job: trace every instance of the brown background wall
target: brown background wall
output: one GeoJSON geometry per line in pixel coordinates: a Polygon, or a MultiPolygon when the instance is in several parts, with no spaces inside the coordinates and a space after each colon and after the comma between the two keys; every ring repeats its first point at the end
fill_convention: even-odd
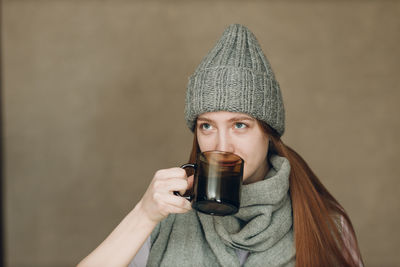
{"type": "Polygon", "coordinates": [[[246,25],[255,33],[272,65],[282,89],[287,111],[287,131],[283,140],[302,154],[320,178],[347,210],[353,221],[367,266],[400,266],[398,252],[400,237],[399,135],[400,67],[400,1],[133,1],[3,0],[2,38],[5,145],[5,213],[7,266],[70,266],[77,263],[100,243],[140,198],[156,170],[180,165],[187,160],[192,137],[183,120],[184,95],[187,78],[218,38],[227,25],[238,22],[246,25]]]}

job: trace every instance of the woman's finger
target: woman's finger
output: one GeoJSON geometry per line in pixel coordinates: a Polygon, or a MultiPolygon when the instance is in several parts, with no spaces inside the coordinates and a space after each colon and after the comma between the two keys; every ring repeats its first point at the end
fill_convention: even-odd
{"type": "Polygon", "coordinates": [[[191,190],[193,186],[193,184],[194,176],[192,175],[188,177],[186,181],[187,181],[187,185],[186,188],[184,188],[180,190],[179,191],[180,194],[183,195],[184,195],[187,190],[191,190]]]}
{"type": "Polygon", "coordinates": [[[187,188],[190,189],[193,187],[194,179],[194,175],[190,175],[192,176],[189,176],[187,180],[188,184],[187,188]]]}
{"type": "Polygon", "coordinates": [[[177,209],[181,209],[187,211],[191,209],[191,203],[187,200],[185,198],[176,196],[169,193],[158,193],[154,195],[155,204],[156,202],[158,208],[161,213],[169,213],[172,209],[176,210],[177,207],[177,209]]]}
{"type": "Polygon", "coordinates": [[[172,177],[183,178],[187,177],[186,173],[184,169],[177,167],[173,167],[175,168],[163,169],[159,170],[155,173],[154,178],[157,179],[167,179],[172,177]]]}
{"type": "Polygon", "coordinates": [[[166,204],[177,207],[178,208],[182,208],[186,210],[190,210],[191,208],[191,203],[186,199],[185,198],[173,195],[168,195],[164,200],[166,204]]]}
{"type": "Polygon", "coordinates": [[[188,183],[187,179],[183,178],[177,178],[173,178],[163,179],[155,181],[153,186],[155,190],[155,191],[162,192],[166,192],[181,191],[181,190],[185,191],[188,187],[188,183]]]}

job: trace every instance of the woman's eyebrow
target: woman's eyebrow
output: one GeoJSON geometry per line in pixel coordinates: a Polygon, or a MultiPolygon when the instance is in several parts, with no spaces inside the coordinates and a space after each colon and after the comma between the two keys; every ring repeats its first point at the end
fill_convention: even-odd
{"type": "Polygon", "coordinates": [[[243,121],[245,120],[252,121],[256,120],[250,117],[246,117],[242,116],[240,117],[235,117],[228,120],[229,122],[236,121],[243,121]]]}
{"type": "Polygon", "coordinates": [[[197,123],[200,122],[212,123],[214,122],[210,119],[206,118],[197,118],[197,122],[196,120],[197,123]]]}

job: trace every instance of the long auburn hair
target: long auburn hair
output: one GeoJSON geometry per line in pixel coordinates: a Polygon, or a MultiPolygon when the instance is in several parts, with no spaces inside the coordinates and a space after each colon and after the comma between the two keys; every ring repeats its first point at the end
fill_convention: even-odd
{"type": "MultiPolygon", "coordinates": [[[[264,132],[269,138],[270,142],[268,154],[268,161],[271,154],[276,154],[286,158],[290,161],[291,170],[289,178],[290,187],[289,192],[292,204],[293,223],[296,254],[296,267],[317,267],[340,266],[359,267],[364,265],[361,256],[356,237],[355,232],[349,217],[342,206],[339,203],[328,191],[301,156],[291,148],[283,143],[278,133],[263,121],[257,120],[264,132]],[[347,229],[341,229],[344,225],[347,229]]],[[[189,162],[195,163],[197,156],[201,151],[197,139],[197,128],[195,126],[193,144],[190,155],[189,162]]]]}

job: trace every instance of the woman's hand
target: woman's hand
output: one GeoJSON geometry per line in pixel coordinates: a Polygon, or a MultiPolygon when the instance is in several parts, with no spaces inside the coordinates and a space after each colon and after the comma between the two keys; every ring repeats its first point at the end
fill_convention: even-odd
{"type": "Polygon", "coordinates": [[[191,209],[191,203],[185,198],[174,195],[173,191],[180,191],[182,195],[193,183],[193,176],[187,177],[185,170],[181,168],[175,167],[176,168],[163,169],[156,172],[151,183],[136,208],[139,208],[144,215],[150,220],[157,223],[166,217],[171,213],[185,213],[191,209]]]}

